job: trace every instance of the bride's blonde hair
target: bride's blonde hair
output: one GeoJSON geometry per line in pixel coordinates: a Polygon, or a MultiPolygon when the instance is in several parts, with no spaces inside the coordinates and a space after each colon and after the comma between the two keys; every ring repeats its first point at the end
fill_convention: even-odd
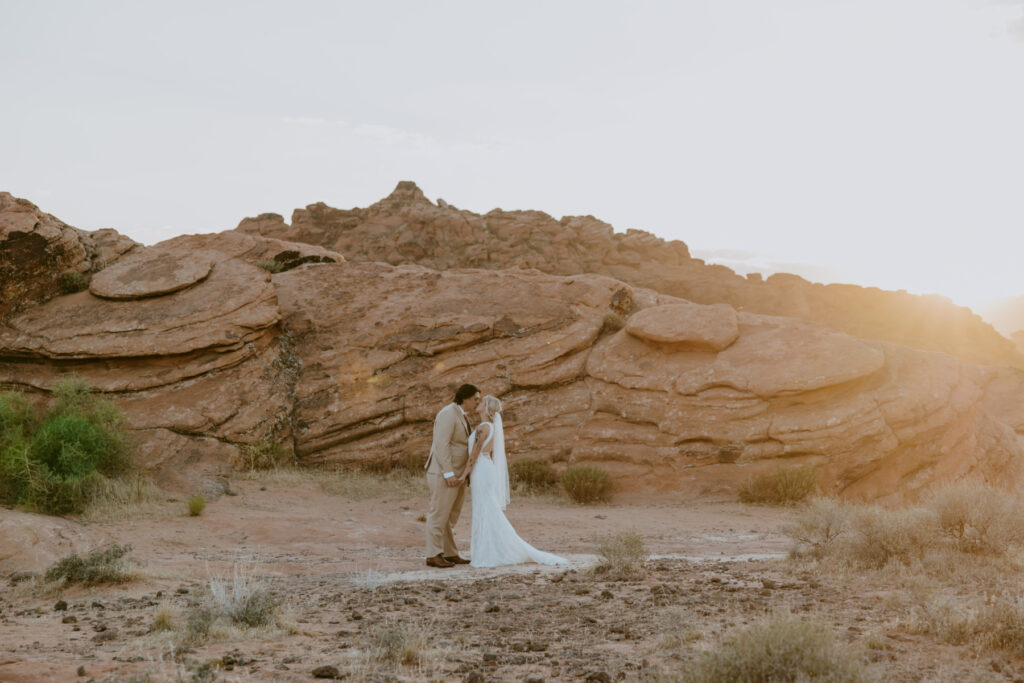
{"type": "Polygon", "coordinates": [[[489,419],[493,419],[495,415],[501,412],[502,408],[502,403],[499,399],[492,395],[488,395],[483,398],[485,408],[489,419]]]}

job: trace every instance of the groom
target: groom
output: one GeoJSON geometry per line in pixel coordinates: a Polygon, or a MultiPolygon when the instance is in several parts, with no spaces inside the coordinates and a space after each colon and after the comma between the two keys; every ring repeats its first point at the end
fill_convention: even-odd
{"type": "Polygon", "coordinates": [[[426,522],[426,565],[433,567],[446,568],[458,564],[468,564],[469,560],[459,557],[452,530],[458,520],[465,496],[465,488],[458,479],[467,464],[470,427],[467,414],[474,411],[480,398],[479,390],[471,384],[464,384],[455,392],[454,401],[440,410],[434,419],[432,447],[425,466],[431,498],[429,511],[426,522]]]}

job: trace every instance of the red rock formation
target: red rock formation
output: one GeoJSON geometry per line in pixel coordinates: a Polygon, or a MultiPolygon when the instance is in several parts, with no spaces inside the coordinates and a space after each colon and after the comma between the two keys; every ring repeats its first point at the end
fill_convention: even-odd
{"type": "MultiPolygon", "coordinates": [[[[291,445],[301,464],[339,467],[426,454],[433,414],[465,380],[503,398],[511,459],[533,457],[558,463],[596,462],[611,471],[622,489],[696,491],[736,481],[783,462],[816,465],[824,490],[859,498],[906,499],[946,481],[971,476],[1020,487],[1024,460],[1024,372],[1008,367],[979,368],[945,354],[917,351],[901,345],[859,339],[808,321],[739,311],[723,303],[698,304],[597,274],[562,276],[521,269],[432,269],[416,265],[342,261],[340,254],[316,247],[231,231],[215,235],[187,235],[150,247],[136,247],[95,276],[91,289],[33,304],[22,299],[0,326],[0,384],[44,393],[62,373],[73,371],[119,404],[138,437],[140,459],[176,488],[217,487],[241,446],[268,439],[291,445]],[[272,275],[252,264],[269,259],[292,269],[272,275]]],[[[422,197],[406,187],[406,194],[381,203],[380,214],[396,221],[422,197]]]]}
{"type": "Polygon", "coordinates": [[[60,294],[59,279],[63,272],[89,273],[100,269],[138,244],[112,230],[105,230],[89,233],[67,225],[52,215],[43,212],[28,200],[16,198],[6,192],[0,192],[0,320],[12,313],[60,294]]]}
{"type": "Polygon", "coordinates": [[[920,296],[840,284],[813,284],[795,275],[777,274],[766,279],[743,278],[723,266],[709,266],[690,256],[685,243],[664,240],[637,229],[615,234],[611,226],[590,216],[555,219],[540,211],[504,211],[497,208],[483,215],[457,209],[446,203],[432,204],[414,183],[403,180],[389,196],[365,209],[340,210],[319,203],[294,211],[290,226],[276,213],[243,220],[236,229],[243,232],[320,245],[346,255],[351,260],[423,265],[436,270],[471,267],[492,269],[531,268],[558,275],[596,273],[698,303],[726,303],[740,311],[802,318],[862,338],[893,342],[924,350],[942,351],[974,363],[1024,367],[1024,358],[1014,345],[968,309],[939,296],[920,296]]]}
{"type": "Polygon", "coordinates": [[[1002,396],[1024,391],[1024,373],[1007,369],[998,378],[944,354],[918,352],[897,345],[863,341],[798,320],[744,313],[688,303],[600,276],[556,277],[528,271],[451,270],[444,273],[418,267],[352,263],[315,270],[298,270],[275,277],[284,325],[304,362],[295,386],[296,447],[301,463],[335,466],[421,454],[429,448],[430,421],[456,385],[468,380],[503,398],[511,457],[538,457],[559,463],[594,462],[614,472],[620,487],[641,490],[699,489],[714,481],[735,481],[781,462],[815,464],[824,489],[859,498],[911,498],[939,482],[972,475],[995,481],[1020,481],[1024,444],[1008,415],[983,408],[990,385],[1002,396]],[[608,335],[604,316],[626,300],[637,311],[622,330],[608,335]],[[736,334],[695,340],[692,330],[726,328],[732,320],[736,334]]]}

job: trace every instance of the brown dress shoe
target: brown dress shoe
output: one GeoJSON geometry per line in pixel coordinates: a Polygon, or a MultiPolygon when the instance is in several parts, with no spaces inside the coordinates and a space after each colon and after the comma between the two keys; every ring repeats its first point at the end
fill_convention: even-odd
{"type": "Polygon", "coordinates": [[[472,561],[462,558],[457,555],[455,556],[446,556],[442,559],[452,564],[468,564],[472,561]]]}
{"type": "Polygon", "coordinates": [[[440,554],[436,556],[427,558],[426,561],[426,565],[431,567],[440,568],[447,568],[451,567],[455,564],[444,559],[440,554]]]}

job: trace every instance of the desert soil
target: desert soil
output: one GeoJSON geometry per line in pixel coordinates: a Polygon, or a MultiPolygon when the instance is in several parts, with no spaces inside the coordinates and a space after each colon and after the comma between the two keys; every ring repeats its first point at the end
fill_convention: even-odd
{"type": "MultiPolygon", "coordinates": [[[[0,585],[0,681],[310,681],[317,667],[332,667],[349,680],[411,681],[632,680],[676,673],[739,629],[779,610],[814,618],[866,661],[882,680],[1019,680],[1015,661],[909,634],[890,605],[894,588],[861,576],[822,575],[785,557],[790,542],[780,529],[795,512],[785,509],[748,506],[722,498],[619,498],[609,505],[577,506],[553,497],[517,497],[507,514],[522,536],[541,549],[558,552],[571,560],[568,567],[519,566],[495,569],[425,567],[421,515],[427,507],[426,490],[420,479],[379,482],[366,477],[351,480],[264,476],[234,481],[235,494],[210,503],[201,516],[188,517],[182,501],[168,502],[119,521],[71,525],[91,543],[130,543],[138,576],[125,585],[63,588],[59,593],[5,576],[0,585]],[[252,573],[285,600],[284,628],[230,632],[200,645],[184,646],[174,634],[149,632],[158,605],[169,604],[181,615],[203,592],[210,577],[228,577],[239,567],[252,573]],[[640,533],[651,556],[640,576],[613,581],[595,572],[595,537],[629,531],[640,533]],[[402,665],[369,657],[375,636],[401,628],[423,634],[417,662],[402,665]]],[[[467,556],[470,525],[468,502],[455,533],[467,556]]]]}

